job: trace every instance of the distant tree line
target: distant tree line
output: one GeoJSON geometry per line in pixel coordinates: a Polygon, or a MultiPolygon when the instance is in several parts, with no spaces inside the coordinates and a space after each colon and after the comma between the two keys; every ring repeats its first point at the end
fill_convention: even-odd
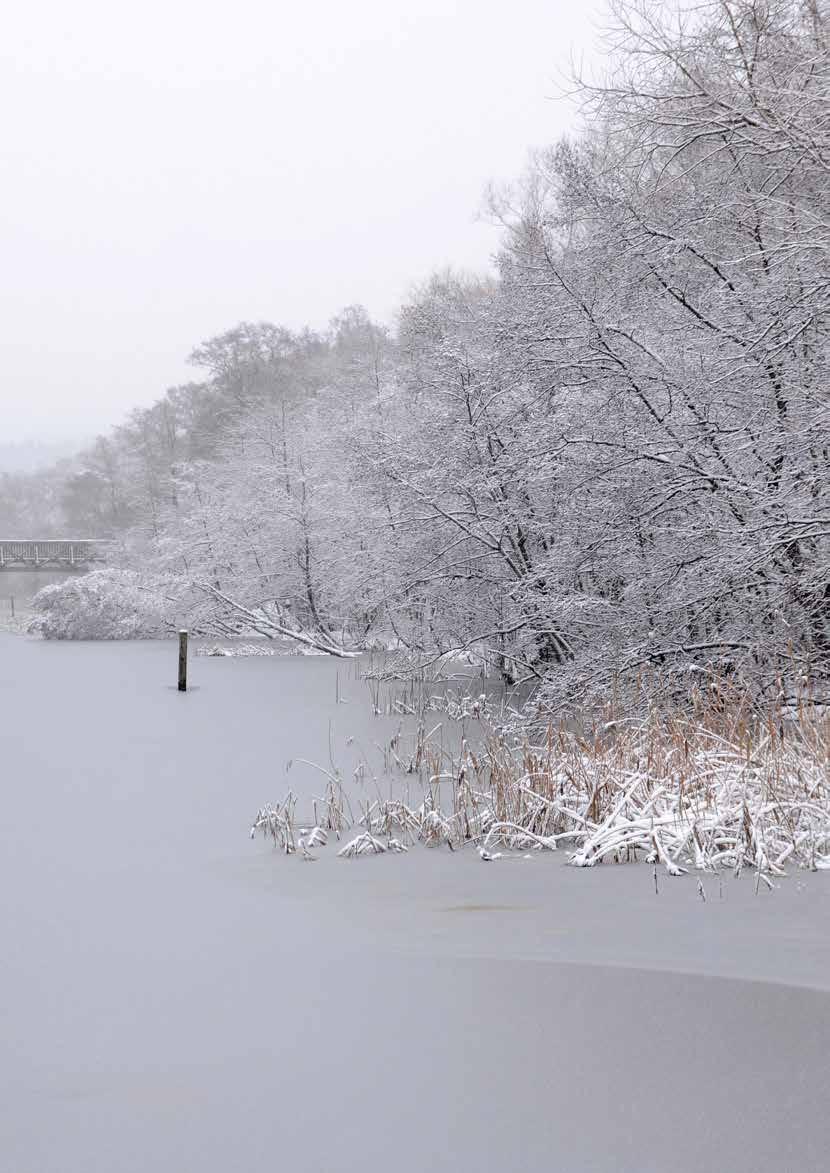
{"type": "Polygon", "coordinates": [[[207,378],[172,390],[84,453],[62,486],[60,507],[71,527],[123,537],[123,566],[159,590],[176,613],[226,624],[259,607],[334,647],[393,642],[423,662],[445,652],[472,652],[512,679],[535,679],[546,701],[607,696],[612,683],[652,673],[679,686],[726,674],[768,692],[826,679],[830,663],[830,423],[828,395],[828,307],[830,295],[830,84],[827,9],[815,0],[709,0],[684,14],[647,0],[614,3],[605,79],[577,81],[584,105],[580,132],[535,155],[522,181],[489,199],[503,229],[496,280],[437,275],[402,308],[396,330],[387,332],[351,306],[322,333],[293,333],[268,323],[245,324],[205,343],[192,356],[207,378]]]}

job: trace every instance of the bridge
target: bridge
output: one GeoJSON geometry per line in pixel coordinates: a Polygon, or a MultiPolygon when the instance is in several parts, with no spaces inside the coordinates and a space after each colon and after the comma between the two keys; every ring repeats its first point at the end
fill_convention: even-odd
{"type": "Polygon", "coordinates": [[[65,568],[79,568],[104,561],[105,550],[109,543],[105,539],[15,540],[0,539],[0,571],[7,570],[65,568]]]}

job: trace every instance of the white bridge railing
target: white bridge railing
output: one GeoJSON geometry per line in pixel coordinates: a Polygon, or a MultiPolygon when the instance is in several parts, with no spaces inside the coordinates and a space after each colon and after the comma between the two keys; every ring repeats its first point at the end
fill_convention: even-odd
{"type": "Polygon", "coordinates": [[[80,566],[93,562],[103,561],[107,543],[105,539],[32,540],[0,540],[0,569],[18,569],[23,567],[80,566]]]}

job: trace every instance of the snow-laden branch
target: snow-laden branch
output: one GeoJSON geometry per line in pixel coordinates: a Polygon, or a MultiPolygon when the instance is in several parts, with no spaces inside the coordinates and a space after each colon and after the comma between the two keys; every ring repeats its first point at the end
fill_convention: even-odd
{"type": "Polygon", "coordinates": [[[329,639],[277,620],[259,610],[252,610],[209,583],[198,583],[199,589],[221,603],[232,613],[245,619],[252,629],[271,638],[276,635],[286,638],[318,651],[337,657],[352,658],[360,653],[356,650],[350,650],[335,644],[329,639]]]}

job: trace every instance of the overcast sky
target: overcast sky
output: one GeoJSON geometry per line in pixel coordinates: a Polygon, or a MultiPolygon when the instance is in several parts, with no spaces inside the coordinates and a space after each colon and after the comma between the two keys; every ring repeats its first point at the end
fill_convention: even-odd
{"type": "Polygon", "coordinates": [[[30,0],[5,9],[0,50],[0,102],[4,111],[0,175],[0,312],[0,440],[79,440],[111,426],[133,405],[150,403],[170,385],[199,376],[184,360],[198,342],[247,318],[321,327],[344,305],[361,301],[375,317],[389,321],[412,283],[439,267],[483,268],[496,245],[496,229],[476,219],[485,183],[513,178],[522,170],[528,149],[554,140],[574,119],[567,103],[555,100],[557,74],[573,53],[590,53],[597,10],[570,0],[349,0],[237,0],[232,4],[174,0],[127,5],[107,0],[30,0]]]}

